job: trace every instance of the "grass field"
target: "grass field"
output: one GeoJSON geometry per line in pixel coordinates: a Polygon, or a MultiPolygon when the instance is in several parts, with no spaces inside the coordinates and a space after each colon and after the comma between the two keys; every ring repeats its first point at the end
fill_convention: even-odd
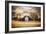
{"type": "Polygon", "coordinates": [[[12,20],[12,28],[23,27],[40,27],[41,25],[42,24],[38,21],[27,21],[29,22],[22,21],[18,21],[12,20]]]}

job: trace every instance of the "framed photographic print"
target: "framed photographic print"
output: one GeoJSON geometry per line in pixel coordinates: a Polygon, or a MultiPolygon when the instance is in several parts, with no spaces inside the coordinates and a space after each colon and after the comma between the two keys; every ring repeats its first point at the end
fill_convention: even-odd
{"type": "Polygon", "coordinates": [[[22,2],[18,1],[5,1],[5,31],[6,33],[10,33],[11,31],[11,33],[22,32],[31,32],[40,31],[44,31],[45,27],[45,7],[44,3],[39,3],[41,2],[37,3],[39,2],[24,2],[20,1],[22,2]]]}

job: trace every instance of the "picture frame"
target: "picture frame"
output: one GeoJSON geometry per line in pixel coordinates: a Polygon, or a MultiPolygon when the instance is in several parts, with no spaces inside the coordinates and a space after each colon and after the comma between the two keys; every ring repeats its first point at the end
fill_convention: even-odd
{"type": "Polygon", "coordinates": [[[18,32],[36,32],[36,31],[44,31],[45,30],[45,3],[40,3],[40,2],[5,1],[5,33],[18,33],[18,32]],[[39,19],[37,18],[37,20],[35,20],[34,15],[35,14],[35,17],[37,12],[37,17],[39,17],[38,15],[40,14],[40,18],[39,19]],[[18,18],[21,18],[17,16],[17,15],[19,15],[19,14],[22,16],[23,19],[20,20],[20,19],[18,19],[18,18]],[[25,19],[25,17],[24,16],[28,16],[28,17],[25,19]],[[35,11],[34,13],[33,11],[35,11]],[[25,13],[23,14],[23,12],[25,13]],[[21,15],[20,13],[22,13],[21,15]],[[29,13],[31,14],[29,15],[29,13]],[[28,13],[28,12],[30,12],[28,13]],[[16,15],[16,14],[18,14],[16,15]],[[33,9],[32,8],[33,8],[33,9]],[[35,12],[36,12],[36,13],[35,12]],[[32,14],[33,14],[33,15],[32,14]],[[29,15],[29,16],[28,15],[29,15]],[[30,15],[31,15],[31,16],[30,15]],[[15,18],[14,17],[15,17],[15,18]],[[16,18],[17,18],[17,19],[16,18]],[[31,18],[31,19],[30,19],[31,18]],[[24,20],[23,19],[24,19],[24,20]],[[30,19],[30,20],[29,19],[30,19]],[[33,21],[34,20],[34,21],[33,21]],[[21,21],[22,21],[22,22],[21,21]],[[39,24],[39,25],[38,25],[39,24]]]}

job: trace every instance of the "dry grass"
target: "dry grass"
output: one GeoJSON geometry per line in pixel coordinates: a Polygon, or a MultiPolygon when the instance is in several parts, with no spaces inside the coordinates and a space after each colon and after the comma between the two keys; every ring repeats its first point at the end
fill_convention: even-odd
{"type": "Polygon", "coordinates": [[[12,26],[13,28],[18,27],[40,27],[41,23],[38,21],[31,21],[27,22],[23,21],[16,21],[12,20],[12,26]]]}

